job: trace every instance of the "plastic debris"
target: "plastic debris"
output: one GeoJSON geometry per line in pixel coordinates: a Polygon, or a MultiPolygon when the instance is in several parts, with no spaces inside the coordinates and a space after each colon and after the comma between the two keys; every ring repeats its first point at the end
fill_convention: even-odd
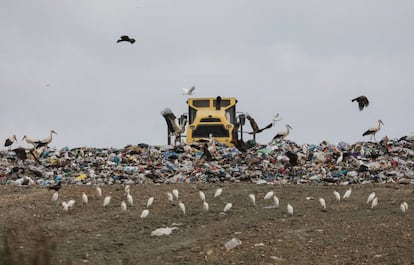
{"type": "Polygon", "coordinates": [[[228,251],[229,250],[233,249],[243,243],[242,242],[240,239],[236,238],[232,238],[232,239],[225,243],[225,247],[228,251]]]}
{"type": "Polygon", "coordinates": [[[163,228],[158,228],[151,232],[151,236],[160,236],[169,235],[175,230],[179,228],[175,227],[165,227],[163,228]]]}

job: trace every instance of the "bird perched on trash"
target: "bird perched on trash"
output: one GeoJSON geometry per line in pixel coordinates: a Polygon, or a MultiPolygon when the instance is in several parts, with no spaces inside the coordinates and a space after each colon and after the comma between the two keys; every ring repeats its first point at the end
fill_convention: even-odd
{"type": "Polygon", "coordinates": [[[130,36],[124,35],[120,37],[121,38],[117,40],[117,43],[124,42],[130,42],[128,43],[133,44],[135,41],[135,39],[128,37],[130,36]]]}
{"type": "Polygon", "coordinates": [[[26,141],[34,146],[34,149],[38,149],[38,148],[46,146],[51,142],[53,138],[53,134],[57,134],[57,132],[53,130],[51,130],[48,137],[44,139],[40,140],[36,140],[28,139],[26,135],[25,135],[23,139],[26,139],[26,141]]]}
{"type": "Polygon", "coordinates": [[[185,95],[193,95],[195,88],[194,84],[192,87],[188,89],[186,88],[182,88],[183,92],[182,94],[185,95]]]}
{"type": "Polygon", "coordinates": [[[184,133],[186,124],[187,122],[187,118],[184,118],[180,125],[180,123],[178,119],[171,110],[170,108],[165,108],[161,113],[161,115],[165,118],[168,128],[168,132],[170,136],[174,136],[175,138],[175,145],[179,139],[181,142],[181,134],[184,133]]]}
{"type": "Polygon", "coordinates": [[[290,125],[286,124],[286,126],[284,127],[286,127],[284,131],[279,132],[273,137],[272,141],[278,140],[280,139],[284,139],[288,134],[289,136],[290,130],[291,129],[293,128],[290,125]]]}
{"type": "Polygon", "coordinates": [[[381,124],[384,125],[382,121],[380,120],[378,120],[378,125],[375,127],[369,129],[364,132],[362,136],[370,135],[370,140],[374,139],[375,142],[376,138],[375,140],[375,134],[380,130],[381,126],[381,124]]]}
{"type": "Polygon", "coordinates": [[[272,123],[269,124],[262,128],[259,128],[256,122],[251,116],[250,114],[246,113],[246,118],[248,119],[252,129],[254,130],[252,132],[248,132],[248,134],[256,135],[256,134],[261,132],[272,127],[272,123]]]}
{"type": "Polygon", "coordinates": [[[202,157],[201,155],[200,159],[205,158],[206,161],[212,161],[213,159],[211,154],[209,150],[209,147],[207,143],[204,143],[203,148],[202,147],[203,152],[202,157]]]}
{"type": "Polygon", "coordinates": [[[17,141],[16,135],[14,135],[10,137],[5,140],[4,146],[7,147],[8,147],[9,151],[11,147],[11,146],[14,142],[18,142],[17,141]]]}
{"type": "Polygon", "coordinates": [[[357,97],[353,99],[352,98],[352,102],[357,101],[358,103],[359,110],[361,111],[365,108],[369,106],[369,101],[366,96],[360,96],[358,97],[357,97]]]}
{"type": "Polygon", "coordinates": [[[61,188],[61,181],[58,181],[57,183],[51,186],[48,186],[48,189],[51,190],[59,191],[61,188]]]}

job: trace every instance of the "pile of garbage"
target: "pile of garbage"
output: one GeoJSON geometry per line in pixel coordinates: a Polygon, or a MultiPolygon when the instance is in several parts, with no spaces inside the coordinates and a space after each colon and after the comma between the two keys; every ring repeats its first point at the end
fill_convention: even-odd
{"type": "Polygon", "coordinates": [[[196,145],[160,146],[153,146],[145,144],[129,145],[121,149],[109,148],[92,148],[88,147],[72,148],[66,147],[59,150],[51,148],[27,152],[27,158],[19,158],[16,151],[0,150],[0,183],[8,185],[51,185],[57,182],[68,184],[84,184],[88,185],[107,184],[173,183],[194,182],[239,182],[295,184],[319,183],[342,184],[371,183],[375,182],[382,183],[390,182],[402,184],[414,184],[414,137],[403,137],[399,139],[384,139],[378,142],[360,142],[353,144],[342,142],[334,145],[324,141],[318,145],[310,144],[299,145],[285,139],[267,146],[248,141],[243,148],[228,147],[217,144],[216,149],[209,157],[204,155],[205,149],[196,145]]]}

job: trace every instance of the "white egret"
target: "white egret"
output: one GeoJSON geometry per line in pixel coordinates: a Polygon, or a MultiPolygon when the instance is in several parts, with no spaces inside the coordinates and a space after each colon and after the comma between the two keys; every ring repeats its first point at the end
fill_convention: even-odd
{"type": "Polygon", "coordinates": [[[224,213],[228,211],[232,208],[232,203],[227,203],[225,206],[223,211],[224,213]]]}
{"type": "Polygon", "coordinates": [[[176,200],[178,200],[179,196],[179,191],[177,189],[173,189],[172,192],[173,195],[176,200]]]}
{"type": "Polygon", "coordinates": [[[168,201],[172,203],[173,201],[173,194],[171,192],[167,192],[167,197],[168,201]]]}
{"type": "Polygon", "coordinates": [[[88,204],[88,197],[83,191],[82,193],[82,201],[84,204],[88,204]]]}
{"type": "Polygon", "coordinates": [[[123,200],[121,203],[121,209],[124,213],[127,209],[127,205],[123,200]]]}
{"type": "Polygon", "coordinates": [[[205,196],[204,192],[200,190],[199,192],[199,196],[202,201],[205,201],[205,196]]]}
{"type": "Polygon", "coordinates": [[[106,196],[104,199],[103,203],[103,207],[107,207],[109,205],[111,198],[111,196],[106,196]]]}
{"type": "Polygon", "coordinates": [[[140,218],[146,218],[149,214],[149,210],[148,209],[144,209],[141,213],[140,218]]]}
{"type": "Polygon", "coordinates": [[[193,95],[194,89],[195,91],[195,86],[193,85],[192,87],[188,89],[186,88],[182,88],[183,92],[183,95],[193,95]]]}
{"type": "Polygon", "coordinates": [[[378,199],[376,196],[372,201],[371,205],[371,209],[372,209],[378,205],[378,199]]]}
{"type": "Polygon", "coordinates": [[[203,201],[203,208],[206,212],[207,211],[209,210],[209,206],[207,202],[205,201],[203,201]]]}
{"type": "Polygon", "coordinates": [[[96,188],[97,195],[98,197],[102,197],[102,190],[98,185],[96,188]]]}
{"type": "Polygon", "coordinates": [[[279,205],[279,198],[275,195],[274,194],[273,199],[275,207],[277,207],[278,209],[279,205]]]}
{"type": "Polygon", "coordinates": [[[322,210],[322,211],[326,211],[327,210],[326,203],[324,198],[319,198],[319,203],[322,210]]]}
{"type": "Polygon", "coordinates": [[[373,192],[368,196],[367,203],[367,204],[371,203],[376,196],[375,192],[373,192]]]}
{"type": "Polygon", "coordinates": [[[130,195],[129,191],[128,189],[127,197],[127,201],[130,206],[133,206],[133,198],[131,194],[130,195]]]}
{"type": "Polygon", "coordinates": [[[52,202],[56,202],[57,201],[59,196],[58,193],[59,192],[54,192],[51,199],[52,202]]]}
{"type": "Polygon", "coordinates": [[[268,191],[264,197],[264,200],[267,200],[271,198],[274,194],[274,192],[273,191],[269,191],[269,193],[268,191]]]}
{"type": "Polygon", "coordinates": [[[352,192],[352,188],[349,188],[345,193],[343,196],[343,200],[345,200],[349,199],[350,196],[352,192]]]}
{"type": "Polygon", "coordinates": [[[335,190],[334,192],[333,190],[333,192],[335,199],[334,198],[335,202],[340,202],[341,198],[340,193],[335,190]]]}
{"type": "Polygon", "coordinates": [[[287,211],[289,215],[293,215],[293,208],[291,204],[289,202],[287,205],[287,211]]]}
{"type": "Polygon", "coordinates": [[[155,197],[150,197],[147,202],[147,208],[148,208],[153,204],[154,198],[155,197]]]}
{"type": "Polygon", "coordinates": [[[64,201],[62,202],[63,210],[67,212],[69,209],[67,202],[64,201]]]}
{"type": "Polygon", "coordinates": [[[186,209],[184,203],[183,204],[180,200],[179,205],[179,207],[185,216],[186,213],[186,209]]]}
{"type": "Polygon", "coordinates": [[[249,198],[253,204],[255,207],[256,205],[255,194],[249,194],[249,198]]]}
{"type": "Polygon", "coordinates": [[[221,188],[217,188],[219,189],[216,189],[214,196],[214,198],[219,197],[222,193],[223,189],[221,188]]]}
{"type": "Polygon", "coordinates": [[[67,202],[67,206],[70,208],[73,208],[75,203],[75,200],[72,199],[67,202]]]}

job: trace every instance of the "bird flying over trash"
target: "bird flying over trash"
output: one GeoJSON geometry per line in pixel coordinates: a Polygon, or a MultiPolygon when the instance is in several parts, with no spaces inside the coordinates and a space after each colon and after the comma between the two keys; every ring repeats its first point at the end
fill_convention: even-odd
{"type": "Polygon", "coordinates": [[[250,134],[256,134],[261,132],[272,127],[272,123],[271,123],[266,126],[262,128],[259,128],[256,122],[251,116],[250,114],[246,113],[246,118],[248,119],[251,126],[253,130],[252,132],[247,132],[250,134]]]}
{"type": "Polygon", "coordinates": [[[365,108],[369,106],[369,101],[367,97],[365,96],[361,96],[357,97],[353,99],[352,98],[352,102],[357,101],[358,103],[359,110],[361,111],[365,108]]]}
{"type": "Polygon", "coordinates": [[[130,36],[124,35],[120,37],[121,38],[117,40],[117,43],[122,42],[130,42],[132,45],[135,41],[135,39],[128,37],[130,36]]]}
{"type": "Polygon", "coordinates": [[[183,92],[182,94],[185,95],[193,95],[195,88],[194,84],[192,87],[188,89],[186,88],[182,88],[183,92]]]}

